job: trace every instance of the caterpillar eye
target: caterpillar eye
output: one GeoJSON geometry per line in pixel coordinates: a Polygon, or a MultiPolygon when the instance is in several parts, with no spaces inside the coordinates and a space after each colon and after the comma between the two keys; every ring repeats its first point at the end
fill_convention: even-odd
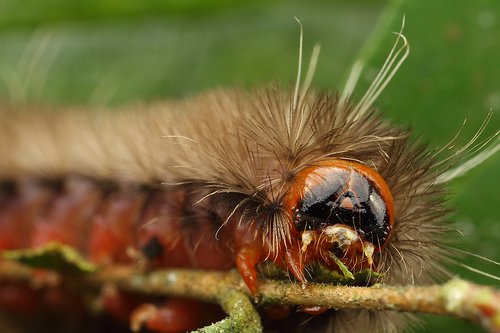
{"type": "Polygon", "coordinates": [[[391,230],[394,223],[393,198],[388,186],[380,174],[360,163],[341,159],[330,159],[311,166],[299,173],[294,184],[290,190],[286,204],[292,216],[294,226],[299,232],[312,231],[323,232],[333,225],[350,227],[365,241],[372,243],[378,251],[384,246],[390,236],[391,230]]]}

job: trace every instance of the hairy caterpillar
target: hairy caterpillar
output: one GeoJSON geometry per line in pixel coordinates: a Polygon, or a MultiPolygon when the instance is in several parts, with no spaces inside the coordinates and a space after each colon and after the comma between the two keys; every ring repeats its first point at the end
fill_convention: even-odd
{"type": "MultiPolygon", "coordinates": [[[[395,222],[382,218],[384,228],[394,224],[395,230],[388,241],[396,247],[384,256],[377,250],[390,246],[378,243],[373,249],[378,269],[389,272],[382,278],[388,283],[405,282],[408,277],[425,280],[426,276],[396,273],[403,270],[398,251],[403,252],[407,266],[433,265],[432,257],[442,255],[434,235],[442,232],[434,223],[441,215],[440,185],[431,185],[436,175],[431,172],[433,163],[407,144],[404,130],[389,125],[369,111],[371,102],[355,104],[349,109],[345,100],[338,101],[335,96],[323,96],[313,93],[298,94],[271,89],[250,95],[236,91],[211,93],[185,102],[159,105],[135,114],[125,112],[112,115],[89,115],[77,112],[70,115],[8,115],[2,123],[5,128],[3,171],[5,200],[11,200],[14,193],[20,201],[28,198],[37,202],[43,211],[46,222],[40,220],[28,245],[43,243],[48,239],[57,239],[79,247],[98,263],[128,261],[124,248],[134,243],[146,256],[164,266],[192,266],[223,269],[232,267],[240,257],[243,265],[250,261],[244,251],[263,250],[259,258],[277,261],[288,258],[285,264],[303,282],[302,268],[294,270],[294,264],[301,261],[295,256],[305,247],[305,260],[322,260],[325,250],[319,253],[313,245],[327,243],[318,240],[321,235],[340,238],[339,230],[319,225],[313,220],[309,225],[301,219],[291,225],[296,196],[288,196],[291,180],[309,180],[305,170],[326,165],[328,160],[336,169],[353,170],[358,179],[366,179],[368,174],[378,179],[380,175],[388,183],[373,192],[380,194],[389,186],[394,198],[395,222]],[[162,208],[169,212],[164,216],[192,216],[180,230],[177,224],[171,234],[166,232],[172,225],[168,217],[149,223],[159,216],[162,208]],[[423,254],[413,254],[415,225],[419,226],[418,239],[430,250],[423,254]],[[146,227],[137,229],[139,236],[121,235],[134,228],[124,228],[125,221],[117,218],[120,214],[129,217],[129,223],[146,227]],[[192,115],[162,114],[165,109],[189,110],[192,115]],[[236,237],[249,238],[249,248],[237,243],[236,237]],[[50,219],[51,213],[77,217],[75,221],[62,217],[50,219]],[[50,225],[59,219],[63,223],[71,223],[69,228],[50,225]],[[219,251],[213,262],[202,255],[219,251]],[[18,182],[26,174],[38,182],[18,182]],[[165,255],[165,248],[179,253],[176,257],[165,255]],[[267,244],[263,249],[253,243],[256,235],[259,244],[267,244]],[[70,207],[80,210],[80,215],[68,212],[70,207]],[[113,146],[100,146],[99,142],[113,142],[113,146]],[[188,246],[183,249],[178,239],[185,240],[188,246]],[[301,238],[286,233],[302,232],[301,238]],[[115,248],[106,248],[98,244],[109,244],[115,248]],[[164,149],[170,155],[156,154],[164,149]],[[199,229],[192,232],[192,222],[199,229]],[[196,125],[188,117],[197,118],[196,125]],[[287,253],[286,246],[295,248],[287,253]],[[142,215],[133,222],[134,215],[142,215]],[[240,222],[246,230],[239,230],[240,222]]],[[[355,270],[358,264],[369,264],[365,246],[356,234],[350,239],[357,247],[347,257],[346,265],[355,270]]],[[[348,210],[352,210],[355,193],[346,201],[338,204],[348,210]]],[[[351,325],[350,321],[336,319],[334,325],[351,325]]],[[[7,237],[3,241],[22,241],[22,237],[7,237]]],[[[392,325],[392,321],[384,320],[378,325],[392,325]]],[[[27,214],[40,215],[35,208],[27,214]]],[[[350,317],[350,313],[336,315],[350,317]]]]}

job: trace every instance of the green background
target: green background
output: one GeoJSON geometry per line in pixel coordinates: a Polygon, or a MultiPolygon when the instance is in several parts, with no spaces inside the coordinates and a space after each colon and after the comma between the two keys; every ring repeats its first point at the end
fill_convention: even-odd
{"type": "MultiPolygon", "coordinates": [[[[115,105],[182,97],[213,88],[238,86],[247,89],[274,81],[291,86],[294,81],[298,51],[298,26],[293,17],[300,17],[305,33],[304,47],[306,58],[317,41],[322,47],[313,87],[334,90],[342,86],[350,67],[360,52],[370,60],[356,91],[361,95],[384,59],[395,37],[389,32],[398,30],[404,13],[406,17],[405,33],[411,44],[411,55],[376,103],[389,119],[409,126],[433,148],[444,145],[457,133],[466,118],[467,122],[456,145],[464,144],[475,132],[490,109],[495,113],[484,137],[499,129],[500,87],[500,0],[458,1],[454,0],[362,1],[234,1],[226,0],[204,1],[169,1],[25,0],[0,0],[0,96],[2,100],[17,103],[64,105],[84,104],[92,106],[115,105]]],[[[500,156],[498,154],[450,185],[450,204],[456,211],[452,219],[457,222],[458,247],[500,261],[499,185],[500,156]]],[[[447,318],[425,317],[426,323],[419,331],[432,332],[444,329],[456,332],[482,331],[478,327],[447,318]]],[[[463,262],[492,274],[500,275],[499,267],[468,256],[463,262]]],[[[474,281],[498,286],[499,282],[454,267],[456,273],[474,281]]]]}

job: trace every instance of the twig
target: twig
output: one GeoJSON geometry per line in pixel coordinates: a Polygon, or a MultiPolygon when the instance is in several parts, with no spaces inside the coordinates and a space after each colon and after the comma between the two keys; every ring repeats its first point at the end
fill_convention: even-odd
{"type": "MultiPolygon", "coordinates": [[[[447,315],[482,324],[489,332],[500,332],[500,291],[491,287],[482,286],[460,279],[453,279],[444,284],[427,286],[395,286],[377,285],[369,287],[359,287],[324,285],[311,283],[304,290],[297,284],[271,280],[260,280],[258,305],[271,304],[290,304],[304,306],[321,306],[338,309],[361,309],[379,311],[385,310],[447,315]]],[[[132,267],[113,266],[80,278],[71,278],[72,282],[93,287],[98,287],[111,283],[124,290],[149,294],[179,296],[220,303],[222,294],[233,293],[240,296],[233,299],[223,306],[228,313],[240,315],[242,313],[234,310],[234,305],[246,297],[241,297],[241,293],[249,295],[246,287],[236,271],[222,272],[187,270],[163,270],[148,272],[139,272],[132,267]]],[[[10,262],[0,262],[0,279],[30,280],[32,276],[30,268],[10,262]]],[[[246,320],[254,321],[258,328],[260,323],[252,317],[246,320]]]]}
{"type": "Polygon", "coordinates": [[[235,332],[248,333],[257,333],[262,332],[262,327],[259,315],[251,303],[249,298],[243,292],[232,290],[220,296],[218,302],[228,314],[229,317],[211,325],[198,330],[197,333],[235,332]]]}

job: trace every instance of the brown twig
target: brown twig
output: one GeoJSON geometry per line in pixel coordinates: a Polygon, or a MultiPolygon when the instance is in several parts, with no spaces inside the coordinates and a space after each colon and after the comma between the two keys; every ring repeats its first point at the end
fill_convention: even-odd
{"type": "MultiPolygon", "coordinates": [[[[377,285],[369,287],[357,287],[310,284],[304,289],[293,283],[269,280],[260,281],[258,304],[289,304],[305,306],[321,306],[339,309],[364,309],[380,311],[386,310],[446,315],[480,323],[491,332],[500,332],[500,291],[490,287],[482,286],[458,279],[453,279],[444,284],[427,286],[395,286],[377,285]]],[[[163,270],[144,273],[130,267],[118,267],[114,266],[80,278],[72,278],[72,282],[97,287],[111,283],[124,290],[157,295],[169,295],[186,297],[215,302],[221,302],[220,295],[229,291],[249,294],[237,272],[214,272],[190,270],[163,270]]],[[[11,262],[0,262],[0,279],[31,280],[31,269],[11,262]]]]}

